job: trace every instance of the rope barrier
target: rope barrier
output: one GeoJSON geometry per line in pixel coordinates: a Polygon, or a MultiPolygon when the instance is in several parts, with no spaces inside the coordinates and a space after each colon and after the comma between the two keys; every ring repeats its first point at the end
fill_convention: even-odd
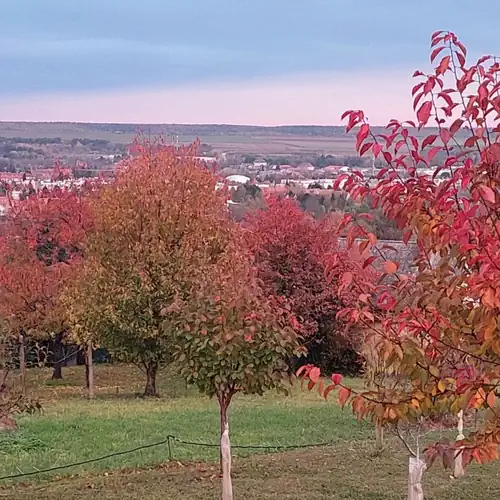
{"type": "MultiPolygon", "coordinates": [[[[15,474],[0,477],[0,481],[4,481],[42,474],[102,461],[113,457],[120,456],[163,445],[167,445],[169,462],[173,460],[172,445],[172,441],[189,446],[193,446],[213,448],[219,448],[219,443],[207,443],[203,442],[187,441],[172,435],[168,435],[165,439],[157,442],[139,446],[131,449],[119,451],[102,456],[68,464],[42,469],[38,469],[24,473],[22,472],[15,474]]],[[[301,444],[293,445],[231,445],[232,450],[233,449],[279,450],[286,450],[301,449],[326,446],[331,445],[331,441],[322,443],[301,444]]]]}

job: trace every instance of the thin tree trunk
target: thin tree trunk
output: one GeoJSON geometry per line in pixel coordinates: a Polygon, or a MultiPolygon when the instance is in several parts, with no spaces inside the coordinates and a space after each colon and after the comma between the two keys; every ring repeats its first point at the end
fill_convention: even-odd
{"type": "Polygon", "coordinates": [[[147,378],[144,393],[145,396],[158,396],[157,391],[156,380],[158,365],[156,362],[151,362],[146,365],[146,376],[147,378]]]}
{"type": "Polygon", "coordinates": [[[384,445],[383,440],[384,434],[384,430],[383,426],[380,422],[376,422],[376,451],[378,452],[382,452],[383,450],[384,445]]]}
{"type": "MultiPolygon", "coordinates": [[[[454,474],[453,474],[455,478],[461,477],[465,475],[463,464],[463,455],[462,450],[458,450],[455,455],[454,470],[454,474]]],[[[458,433],[456,441],[462,441],[465,437],[463,433],[464,422],[463,417],[463,409],[458,414],[458,420],[457,429],[458,433]]]]}
{"type": "Polygon", "coordinates": [[[417,457],[410,457],[409,462],[408,494],[407,500],[424,500],[424,497],[422,485],[422,481],[423,475],[426,469],[426,465],[424,461],[417,457]]]}
{"type": "Polygon", "coordinates": [[[231,399],[232,395],[219,394],[218,396],[220,415],[220,464],[222,475],[222,500],[232,500],[233,498],[231,471],[231,452],[229,436],[229,427],[228,423],[227,412],[231,399]]]}
{"type": "Polygon", "coordinates": [[[89,379],[90,376],[89,371],[89,366],[88,361],[87,352],[85,352],[85,386],[88,391],[90,386],[89,379]]]}
{"type": "Polygon", "coordinates": [[[89,399],[93,399],[95,394],[94,391],[94,382],[93,359],[93,352],[92,343],[90,340],[88,343],[87,350],[86,363],[87,383],[88,393],[89,399]]]}
{"type": "Polygon", "coordinates": [[[5,343],[0,343],[0,364],[1,368],[0,383],[0,394],[6,390],[6,381],[8,376],[9,370],[6,357],[7,357],[6,348],[5,343]]]}
{"type": "Polygon", "coordinates": [[[233,493],[231,473],[231,450],[229,436],[229,428],[228,423],[226,418],[224,429],[222,434],[221,441],[222,469],[222,500],[233,500],[233,493]]]}
{"type": "MultiPolygon", "coordinates": [[[[220,416],[220,438],[222,439],[223,434],[225,430],[227,422],[227,412],[228,404],[225,397],[223,396],[219,398],[220,416]]],[[[220,463],[221,471],[223,471],[223,460],[222,447],[220,450],[220,463]]]]}
{"type": "Polygon", "coordinates": [[[56,334],[54,338],[53,345],[53,369],[52,380],[58,380],[63,379],[62,370],[64,354],[62,341],[63,337],[63,332],[59,332],[61,333],[56,334]]]}
{"type": "Polygon", "coordinates": [[[22,391],[23,396],[26,396],[27,392],[26,383],[26,369],[25,346],[25,341],[24,334],[21,332],[19,336],[19,358],[20,372],[20,376],[22,391]]]}

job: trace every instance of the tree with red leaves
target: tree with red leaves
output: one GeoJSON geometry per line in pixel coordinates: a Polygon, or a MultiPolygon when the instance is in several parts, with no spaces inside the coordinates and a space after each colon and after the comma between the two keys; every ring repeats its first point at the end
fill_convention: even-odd
{"type": "Polygon", "coordinates": [[[259,276],[268,292],[285,298],[296,318],[309,353],[307,361],[320,365],[325,371],[339,370],[353,374],[360,366],[360,359],[354,349],[357,345],[354,332],[346,333],[347,322],[337,320],[337,314],[346,307],[354,304],[357,297],[347,286],[347,280],[362,273],[361,262],[356,251],[347,249],[345,242],[340,241],[336,221],[330,218],[315,220],[310,214],[303,212],[297,202],[289,198],[272,195],[267,197],[265,209],[253,211],[245,220],[247,243],[253,253],[259,276]]]}
{"type": "MultiPolygon", "coordinates": [[[[362,111],[347,111],[343,117],[348,119],[348,131],[357,126],[357,148],[361,155],[370,151],[385,162],[374,187],[367,187],[360,172],[338,179],[354,199],[369,199],[403,230],[405,242],[412,240],[418,245],[414,275],[403,275],[395,262],[385,261],[385,272],[394,279],[377,284],[353,280],[351,286],[359,295],[358,304],[341,312],[344,318],[361,323],[369,331],[379,358],[387,369],[398,373],[399,383],[358,392],[336,380],[325,391],[337,388],[341,404],[350,403],[358,416],[395,424],[402,421],[418,423],[432,414],[451,413],[455,415],[472,408],[484,410],[484,424],[456,442],[443,441],[426,449],[428,465],[439,458],[450,468],[459,459],[467,466],[473,459],[480,464],[497,458],[500,441],[500,421],[497,400],[500,389],[500,330],[498,321],[500,310],[500,65],[497,57],[485,56],[472,65],[467,64],[467,50],[454,33],[439,31],[431,36],[431,63],[439,61],[430,75],[418,71],[413,75],[420,80],[412,89],[417,122],[390,121],[386,134],[374,134],[362,111]],[[423,170],[437,156],[443,161],[431,176],[423,170]],[[439,179],[440,172],[448,172],[447,179],[439,179]],[[435,125],[435,130],[427,132],[426,125],[435,125]]],[[[354,218],[344,223],[353,244],[360,238],[370,247],[370,239],[354,218]]],[[[304,372],[310,374],[313,369],[309,366],[304,372]]]]}
{"type": "Polygon", "coordinates": [[[62,378],[62,365],[60,361],[63,357],[62,344],[66,330],[64,311],[59,302],[59,295],[75,261],[80,260],[82,256],[84,237],[90,223],[89,215],[84,202],[82,193],[67,189],[56,189],[48,191],[33,193],[25,199],[14,205],[2,230],[3,234],[0,240],[0,305],[2,316],[8,320],[10,330],[16,337],[38,339],[51,339],[54,348],[51,356],[54,361],[54,371],[53,378],[62,378]]]}

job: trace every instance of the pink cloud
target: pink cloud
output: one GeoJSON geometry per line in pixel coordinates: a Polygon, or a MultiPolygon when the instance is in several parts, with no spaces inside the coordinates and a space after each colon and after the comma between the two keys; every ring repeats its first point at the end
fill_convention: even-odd
{"type": "Polygon", "coordinates": [[[401,71],[386,73],[365,72],[337,74],[333,73],[317,73],[262,80],[200,85],[188,85],[164,88],[143,88],[131,90],[48,94],[0,99],[0,120],[5,121],[59,121],[145,123],[219,123],[269,125],[308,124],[327,125],[340,123],[340,115],[347,109],[364,109],[372,124],[386,124],[391,117],[403,120],[413,118],[410,93],[412,84],[411,71],[401,71]]]}

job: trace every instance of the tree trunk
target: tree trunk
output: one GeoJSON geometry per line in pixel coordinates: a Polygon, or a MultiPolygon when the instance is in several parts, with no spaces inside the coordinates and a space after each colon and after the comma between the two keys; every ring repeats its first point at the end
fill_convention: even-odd
{"type": "MultiPolygon", "coordinates": [[[[465,475],[463,464],[463,455],[462,450],[458,450],[455,455],[454,468],[454,474],[453,474],[455,478],[461,477],[465,475]]],[[[458,414],[458,420],[457,429],[458,433],[456,441],[462,441],[465,437],[463,433],[464,422],[463,417],[463,409],[458,414]]]]}
{"type": "Polygon", "coordinates": [[[7,387],[6,382],[9,372],[7,360],[6,345],[2,342],[0,345],[0,364],[1,368],[0,385],[0,394],[5,391],[7,387]]]}
{"type": "Polygon", "coordinates": [[[423,475],[426,469],[426,464],[420,458],[416,457],[410,457],[409,462],[408,494],[407,500],[424,500],[424,497],[422,485],[422,481],[423,475]]]}
{"type": "Polygon", "coordinates": [[[94,383],[93,360],[93,353],[92,342],[89,341],[87,346],[86,367],[87,383],[88,395],[89,399],[94,399],[94,383]]]}
{"type": "Polygon", "coordinates": [[[54,338],[53,345],[53,369],[52,380],[58,380],[63,379],[62,373],[62,369],[64,356],[63,346],[62,341],[64,333],[60,332],[61,333],[56,334],[54,338]]]}
{"type": "Polygon", "coordinates": [[[226,418],[224,429],[222,434],[221,441],[222,471],[222,500],[233,500],[233,494],[231,472],[231,450],[229,436],[229,428],[228,423],[226,418]]]}
{"type": "Polygon", "coordinates": [[[376,422],[376,451],[380,453],[381,451],[382,453],[384,445],[383,442],[384,430],[383,426],[380,422],[376,422]]]}
{"type": "Polygon", "coordinates": [[[222,500],[232,500],[233,498],[231,471],[231,452],[229,436],[229,427],[228,423],[227,412],[231,399],[232,395],[219,394],[218,397],[220,413],[220,463],[222,475],[222,500]]]}
{"type": "Polygon", "coordinates": [[[156,378],[158,366],[157,362],[151,362],[146,365],[146,375],[147,379],[145,388],[144,392],[144,396],[157,396],[156,378]]]}
{"type": "Polygon", "coordinates": [[[27,392],[26,383],[26,370],[25,347],[25,341],[24,334],[21,332],[19,336],[19,358],[20,372],[20,376],[22,391],[23,396],[26,396],[27,392]]]}

